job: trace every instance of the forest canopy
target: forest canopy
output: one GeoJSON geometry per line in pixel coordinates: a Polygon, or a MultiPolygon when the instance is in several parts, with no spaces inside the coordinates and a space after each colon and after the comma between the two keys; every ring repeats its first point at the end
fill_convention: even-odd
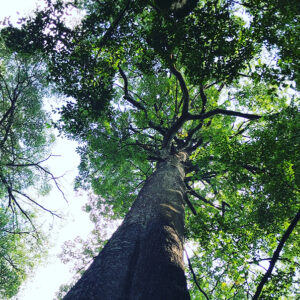
{"type": "MultiPolygon", "coordinates": [[[[96,225],[104,218],[127,220],[135,208],[130,209],[142,186],[154,177],[160,164],[176,157],[184,166],[184,186],[185,220],[184,237],[186,248],[192,248],[185,271],[191,299],[256,299],[260,296],[264,299],[291,299],[297,294],[299,287],[299,240],[296,226],[299,219],[299,172],[300,130],[298,88],[299,84],[299,13],[299,1],[214,0],[184,1],[77,0],[66,2],[48,0],[46,9],[25,20],[20,28],[9,26],[2,30],[1,34],[8,48],[15,53],[42,58],[47,67],[47,80],[69,99],[60,109],[61,119],[54,125],[67,136],[80,142],[78,150],[81,160],[76,188],[91,189],[96,196],[86,208],[96,225]],[[64,16],[71,8],[84,12],[79,24],[72,27],[64,22],[64,16]]],[[[100,240],[93,250],[83,252],[84,257],[94,257],[104,243],[100,240]]],[[[99,239],[100,232],[96,230],[95,234],[99,239]]]]}

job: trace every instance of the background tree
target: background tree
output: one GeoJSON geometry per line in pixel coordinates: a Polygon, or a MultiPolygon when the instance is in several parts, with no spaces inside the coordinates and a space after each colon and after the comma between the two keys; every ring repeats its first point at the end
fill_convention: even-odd
{"type": "Polygon", "coordinates": [[[234,298],[238,299],[257,298],[264,286],[264,297],[295,296],[299,246],[294,233],[299,217],[299,172],[299,115],[295,87],[298,82],[297,63],[297,18],[294,13],[297,2],[241,1],[199,1],[182,15],[177,15],[172,1],[171,9],[161,8],[156,1],[115,1],[77,1],[68,4],[85,10],[86,14],[79,26],[72,30],[63,24],[64,6],[60,0],[27,21],[21,30],[9,27],[3,32],[8,46],[20,52],[42,52],[50,67],[50,77],[61,91],[73,98],[61,109],[62,117],[58,126],[70,136],[82,142],[79,152],[82,158],[77,186],[91,188],[100,196],[96,206],[103,215],[115,218],[125,217],[122,224],[65,299],[188,299],[182,254],[184,241],[193,241],[195,255],[189,261],[190,272],[187,276],[195,282],[190,289],[193,298],[234,298]],[[260,264],[263,261],[270,262],[269,266],[260,264]]]}
{"type": "Polygon", "coordinates": [[[51,179],[57,184],[56,179],[44,164],[50,156],[49,152],[55,137],[49,133],[49,117],[43,109],[42,99],[46,94],[46,87],[45,66],[40,59],[14,53],[8,50],[1,39],[0,44],[0,271],[0,299],[10,298],[17,293],[20,285],[45,253],[47,248],[46,237],[41,231],[36,218],[37,208],[42,209],[55,215],[55,214],[43,206],[41,200],[36,200],[49,192],[51,179]]]}

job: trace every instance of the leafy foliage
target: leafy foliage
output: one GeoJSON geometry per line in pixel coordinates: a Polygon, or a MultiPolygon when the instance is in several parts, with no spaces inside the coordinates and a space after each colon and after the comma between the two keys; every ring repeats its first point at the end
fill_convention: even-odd
{"type": "MultiPolygon", "coordinates": [[[[228,297],[242,298],[246,291],[251,296],[251,291],[258,283],[264,267],[257,267],[264,262],[269,262],[278,244],[277,239],[282,236],[289,224],[290,216],[297,215],[298,187],[299,174],[297,174],[299,159],[299,139],[298,134],[299,128],[299,114],[290,108],[277,116],[267,117],[261,121],[261,127],[251,125],[247,131],[249,136],[245,137],[237,136],[230,139],[222,139],[213,144],[196,164],[203,165],[207,155],[218,155],[218,159],[211,164],[211,168],[217,173],[216,177],[210,181],[212,189],[216,191],[216,195],[199,186],[199,193],[204,194],[210,192],[214,203],[226,203],[226,210],[221,214],[214,209],[204,209],[202,204],[197,210],[197,216],[187,215],[187,222],[190,226],[187,235],[200,243],[192,260],[200,274],[199,279],[201,287],[209,289],[214,299],[221,298],[225,290],[228,297]],[[204,253],[211,253],[210,259],[204,253]]],[[[277,298],[288,295],[286,290],[296,278],[297,256],[299,256],[299,243],[294,235],[286,242],[285,249],[280,257],[280,262],[264,297],[277,298]],[[278,284],[286,275],[290,280],[284,280],[284,286],[278,284]]],[[[291,288],[290,292],[291,297],[296,291],[291,288]]],[[[262,264],[265,268],[268,264],[262,264]]]]}
{"type": "Polygon", "coordinates": [[[35,265],[40,261],[42,254],[45,255],[45,241],[42,242],[42,238],[36,239],[32,234],[32,230],[26,223],[26,219],[22,216],[18,216],[18,222],[16,225],[16,217],[10,213],[9,214],[2,205],[0,208],[0,275],[0,293],[1,299],[9,299],[17,293],[21,284],[27,277],[27,275],[31,273],[35,265]]]}

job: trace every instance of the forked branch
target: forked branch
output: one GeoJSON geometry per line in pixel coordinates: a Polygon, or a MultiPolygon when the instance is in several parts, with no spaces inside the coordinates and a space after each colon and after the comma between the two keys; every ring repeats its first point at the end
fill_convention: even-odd
{"type": "MultiPolygon", "coordinates": [[[[124,82],[124,99],[134,106],[136,108],[144,112],[147,119],[149,119],[148,117],[147,110],[145,106],[141,103],[132,98],[129,93],[128,86],[128,81],[127,77],[125,73],[120,66],[118,68],[121,76],[124,82]]],[[[158,125],[154,124],[154,122],[150,120],[148,122],[148,123],[150,127],[158,132],[163,136],[165,135],[165,129],[162,127],[158,125]]]]}

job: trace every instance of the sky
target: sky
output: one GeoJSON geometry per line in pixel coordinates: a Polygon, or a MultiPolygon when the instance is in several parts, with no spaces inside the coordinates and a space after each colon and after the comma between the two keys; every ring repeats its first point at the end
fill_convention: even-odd
{"type": "Polygon", "coordinates": [[[56,143],[51,153],[60,156],[51,158],[54,161],[48,163],[53,174],[59,175],[64,175],[60,182],[62,189],[66,195],[68,202],[65,201],[60,193],[57,189],[53,188],[51,192],[45,199],[39,201],[46,207],[59,212],[63,217],[62,221],[43,212],[40,213],[40,219],[44,224],[44,229],[47,235],[50,227],[51,233],[49,239],[50,248],[48,257],[42,263],[21,287],[20,292],[15,299],[20,300],[53,300],[61,284],[69,283],[73,275],[69,270],[69,266],[63,264],[57,256],[62,250],[63,243],[68,240],[73,240],[76,236],[87,237],[92,228],[92,224],[89,219],[88,214],[84,213],[81,209],[87,199],[83,196],[76,195],[72,189],[74,177],[76,176],[79,159],[78,155],[75,151],[76,147],[76,143],[65,139],[57,138],[56,143]]]}
{"type": "MultiPolygon", "coordinates": [[[[69,266],[63,264],[57,256],[62,250],[62,246],[65,241],[74,239],[76,236],[87,237],[92,228],[92,224],[89,219],[88,215],[81,210],[86,200],[85,195],[77,195],[73,190],[73,182],[77,172],[77,166],[79,162],[79,155],[75,152],[77,144],[75,142],[57,137],[55,145],[51,153],[59,156],[51,158],[47,163],[50,169],[55,176],[65,175],[60,180],[61,186],[67,198],[67,203],[57,189],[53,188],[50,194],[45,198],[39,200],[41,204],[48,208],[56,211],[63,215],[63,219],[54,218],[49,214],[40,212],[40,222],[44,224],[44,229],[48,231],[51,227],[49,255],[35,270],[34,274],[32,274],[22,286],[18,295],[13,299],[20,300],[53,300],[61,284],[69,283],[73,275],[69,270],[69,266]]],[[[43,1],[31,0],[0,0],[0,21],[6,17],[11,16],[12,23],[16,22],[19,16],[26,16],[38,5],[42,4],[43,1]]]]}

